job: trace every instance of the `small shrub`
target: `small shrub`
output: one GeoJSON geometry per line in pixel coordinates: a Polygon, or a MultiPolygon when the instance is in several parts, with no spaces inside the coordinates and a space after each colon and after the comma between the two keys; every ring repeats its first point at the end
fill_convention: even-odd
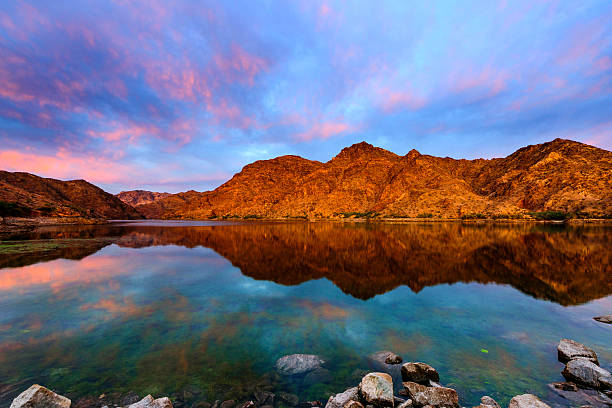
{"type": "Polygon", "coordinates": [[[461,219],[465,220],[474,219],[485,219],[487,218],[486,215],[479,213],[472,213],[468,214],[465,214],[461,215],[461,219]]]}
{"type": "Polygon", "coordinates": [[[417,215],[416,218],[433,218],[434,216],[434,214],[430,213],[421,213],[417,215]]]}
{"type": "Polygon", "coordinates": [[[367,212],[346,212],[338,213],[344,218],[349,218],[353,217],[358,218],[370,218],[379,216],[380,214],[374,211],[369,211],[367,212]]]}
{"type": "Polygon", "coordinates": [[[534,218],[534,219],[539,220],[565,220],[569,218],[569,214],[564,212],[558,211],[543,211],[541,212],[531,212],[528,214],[534,218]]]}

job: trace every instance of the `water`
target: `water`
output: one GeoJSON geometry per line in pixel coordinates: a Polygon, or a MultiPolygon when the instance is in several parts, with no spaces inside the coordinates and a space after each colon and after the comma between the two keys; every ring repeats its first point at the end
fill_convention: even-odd
{"type": "Polygon", "coordinates": [[[462,406],[474,406],[485,393],[506,404],[512,396],[530,391],[549,401],[554,398],[546,384],[562,380],[555,346],[563,336],[588,344],[598,352],[603,367],[612,369],[612,327],[592,320],[593,316],[612,313],[611,243],[612,227],[462,225],[457,223],[393,225],[322,223],[229,223],[133,222],[99,226],[50,227],[6,237],[0,246],[0,407],[32,383],[40,383],[74,399],[117,391],[170,396],[188,406],[202,400],[251,399],[255,389],[296,393],[302,401],[320,400],[357,384],[364,373],[377,367],[367,356],[379,350],[392,350],[408,361],[424,361],[439,369],[442,383],[458,390],[462,406]],[[325,369],[305,378],[282,378],[273,371],[277,358],[292,353],[317,353],[327,361],[325,369]]]}

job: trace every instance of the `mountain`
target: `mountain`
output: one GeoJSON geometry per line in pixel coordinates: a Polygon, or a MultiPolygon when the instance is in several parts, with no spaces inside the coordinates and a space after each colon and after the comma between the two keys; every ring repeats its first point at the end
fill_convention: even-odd
{"type": "Polygon", "coordinates": [[[130,191],[122,191],[115,196],[125,203],[131,206],[134,206],[152,203],[167,197],[171,195],[170,193],[163,193],[153,192],[142,190],[134,190],[130,191]]]}
{"type": "Polygon", "coordinates": [[[230,180],[213,191],[203,192],[190,191],[171,195],[153,202],[136,206],[140,212],[150,218],[189,219],[224,217],[298,217],[302,218],[344,216],[354,213],[377,213],[388,216],[413,217],[424,214],[449,218],[472,214],[511,215],[534,211],[588,212],[602,215],[612,213],[612,152],[570,140],[556,139],[551,142],[524,147],[505,158],[462,160],[424,155],[415,150],[401,156],[363,142],[344,148],[337,156],[325,163],[309,160],[296,156],[283,156],[268,160],[257,161],[246,166],[230,180]]]}
{"type": "Polygon", "coordinates": [[[47,178],[42,178],[28,173],[0,171],[0,216],[27,216],[76,217],[114,219],[132,219],[143,218],[139,212],[116,197],[83,180],[64,181],[47,178]]]}

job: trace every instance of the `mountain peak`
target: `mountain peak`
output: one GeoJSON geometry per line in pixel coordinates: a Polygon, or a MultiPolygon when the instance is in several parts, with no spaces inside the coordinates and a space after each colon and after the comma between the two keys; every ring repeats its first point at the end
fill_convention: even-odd
{"type": "Polygon", "coordinates": [[[352,159],[365,156],[380,155],[382,154],[387,155],[395,155],[395,154],[384,149],[376,147],[369,143],[362,141],[362,142],[354,144],[348,147],[343,148],[341,151],[334,159],[340,159],[347,158],[352,159]]]}

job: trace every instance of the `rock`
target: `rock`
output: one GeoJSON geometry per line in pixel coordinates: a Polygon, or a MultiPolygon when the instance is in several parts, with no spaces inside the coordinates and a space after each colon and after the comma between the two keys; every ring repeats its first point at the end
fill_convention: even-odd
{"type": "Polygon", "coordinates": [[[324,368],[320,367],[306,374],[302,383],[307,386],[322,383],[327,383],[331,382],[333,378],[331,372],[324,368]]]}
{"type": "Polygon", "coordinates": [[[438,372],[432,367],[425,363],[417,362],[410,362],[402,365],[401,370],[402,380],[405,382],[415,382],[421,384],[428,385],[430,381],[439,382],[440,378],[438,372]]]}
{"type": "Polygon", "coordinates": [[[474,408],[501,408],[497,402],[492,398],[488,396],[483,396],[481,399],[481,404],[477,407],[474,408]]]}
{"type": "Polygon", "coordinates": [[[287,376],[304,374],[320,367],[320,366],[326,362],[316,355],[306,354],[295,354],[282,357],[276,361],[276,368],[279,374],[287,376]]]}
{"type": "Polygon", "coordinates": [[[530,394],[522,394],[524,395],[519,395],[512,398],[509,404],[509,408],[550,408],[550,406],[542,402],[537,396],[530,394]]]}
{"type": "Polygon", "coordinates": [[[169,398],[166,397],[155,399],[150,395],[148,395],[138,402],[135,403],[128,406],[127,408],[174,408],[169,398]]]}
{"type": "Polygon", "coordinates": [[[342,393],[337,394],[330,397],[325,407],[326,408],[342,408],[350,401],[359,401],[359,392],[358,387],[354,387],[346,390],[342,393]]]}
{"type": "Polygon", "coordinates": [[[597,316],[593,318],[595,320],[599,322],[608,324],[612,324],[612,315],[604,315],[600,316],[597,316]]]}
{"type": "Polygon", "coordinates": [[[220,407],[223,408],[234,408],[236,405],[236,401],[232,400],[227,400],[222,403],[221,403],[220,407]]]}
{"type": "Polygon", "coordinates": [[[252,401],[247,401],[241,405],[241,408],[255,408],[256,406],[254,402],[252,401]]]}
{"type": "Polygon", "coordinates": [[[568,339],[562,339],[559,344],[557,349],[558,351],[558,360],[561,362],[566,363],[571,360],[582,357],[592,361],[596,364],[599,365],[596,354],[593,350],[582,344],[568,339]]]}
{"type": "Polygon", "coordinates": [[[41,385],[35,384],[24,391],[15,398],[9,408],[69,408],[71,405],[71,400],[65,397],[59,395],[41,385]]]}
{"type": "Polygon", "coordinates": [[[396,406],[396,408],[411,408],[413,405],[413,401],[410,399],[407,400],[396,406]]]}
{"type": "Polygon", "coordinates": [[[604,394],[596,390],[580,388],[574,384],[569,382],[563,383],[555,383],[549,384],[549,387],[559,396],[571,403],[572,406],[589,406],[593,408],[609,408],[612,404],[612,400],[604,394]]]}
{"type": "Polygon", "coordinates": [[[259,390],[259,389],[255,391],[254,395],[256,400],[260,406],[267,405],[274,405],[274,402],[275,394],[271,392],[267,391],[259,390]]]}
{"type": "Polygon", "coordinates": [[[393,365],[402,363],[402,357],[390,351],[381,351],[375,353],[370,356],[370,359],[381,362],[387,364],[393,365]]]}
{"type": "Polygon", "coordinates": [[[366,402],[374,405],[380,407],[388,406],[393,407],[394,398],[393,393],[393,382],[391,376],[386,373],[370,373],[364,376],[359,386],[359,392],[361,396],[366,402]]]}
{"type": "Polygon", "coordinates": [[[297,395],[284,392],[280,392],[276,395],[278,399],[278,400],[285,403],[286,405],[291,406],[293,407],[298,405],[299,401],[299,397],[297,395]]]}
{"type": "Polygon", "coordinates": [[[612,377],[610,376],[602,376],[604,377],[599,377],[599,381],[602,389],[605,389],[612,390],[612,377]]]}
{"type": "Polygon", "coordinates": [[[349,400],[344,406],[344,408],[364,408],[362,404],[358,401],[349,400]]]}
{"type": "Polygon", "coordinates": [[[590,360],[583,358],[577,358],[567,363],[562,373],[563,376],[569,381],[573,381],[586,386],[597,389],[599,388],[603,388],[603,384],[600,382],[600,378],[603,378],[605,383],[607,377],[611,375],[608,371],[598,366],[590,360]]]}
{"type": "Polygon", "coordinates": [[[404,382],[403,384],[413,402],[413,405],[417,407],[423,407],[429,405],[436,407],[446,407],[450,408],[459,407],[458,396],[454,389],[443,387],[430,387],[413,382],[404,382]]]}

